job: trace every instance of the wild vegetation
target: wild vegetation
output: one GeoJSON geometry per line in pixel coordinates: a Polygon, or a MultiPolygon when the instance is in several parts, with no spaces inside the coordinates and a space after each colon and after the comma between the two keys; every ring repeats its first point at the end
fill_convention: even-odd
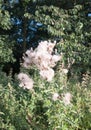
{"type": "Polygon", "coordinates": [[[91,7],[91,2],[88,0],[84,0],[79,1],[73,0],[43,0],[45,1],[37,0],[1,0],[0,3],[0,130],[91,130],[91,61],[91,28],[91,19],[90,15],[91,7]]]}

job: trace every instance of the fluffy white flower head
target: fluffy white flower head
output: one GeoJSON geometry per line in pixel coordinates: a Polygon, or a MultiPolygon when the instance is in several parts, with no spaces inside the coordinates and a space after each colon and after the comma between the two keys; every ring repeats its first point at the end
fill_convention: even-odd
{"type": "Polygon", "coordinates": [[[25,89],[31,89],[29,90],[33,89],[33,84],[34,82],[27,74],[21,73],[19,75],[18,73],[18,78],[20,81],[20,85],[19,86],[24,88],[25,89]]]}
{"type": "Polygon", "coordinates": [[[42,78],[47,80],[48,82],[52,81],[52,80],[54,76],[54,70],[50,68],[46,69],[42,70],[41,69],[40,74],[42,78]]]}
{"type": "Polygon", "coordinates": [[[58,100],[59,94],[58,93],[54,93],[52,97],[53,102],[54,101],[58,100]]]}
{"type": "Polygon", "coordinates": [[[41,41],[38,46],[36,50],[44,53],[45,52],[47,52],[51,54],[53,51],[53,49],[56,43],[53,43],[49,41],[50,42],[46,41],[41,41]]]}
{"type": "Polygon", "coordinates": [[[33,65],[37,67],[37,69],[41,70],[40,71],[40,75],[43,77],[41,78],[48,80],[46,81],[51,81],[54,76],[54,70],[52,69],[61,58],[61,56],[59,55],[53,54],[53,50],[56,44],[57,43],[52,43],[51,41],[47,42],[49,41],[41,41],[36,49],[34,51],[32,48],[29,50],[27,50],[23,58],[24,62],[23,65],[24,67],[29,68],[29,66],[33,66],[33,65]]]}
{"type": "Polygon", "coordinates": [[[23,67],[28,68],[32,65],[34,64],[36,54],[35,51],[33,51],[32,47],[31,49],[26,51],[25,55],[23,57],[24,62],[23,63],[23,67]]]}
{"type": "Polygon", "coordinates": [[[66,74],[68,73],[68,69],[62,69],[63,73],[66,74]]]}
{"type": "Polygon", "coordinates": [[[63,101],[65,105],[69,105],[71,103],[71,99],[72,97],[71,93],[67,92],[68,93],[64,94],[63,101]]]}

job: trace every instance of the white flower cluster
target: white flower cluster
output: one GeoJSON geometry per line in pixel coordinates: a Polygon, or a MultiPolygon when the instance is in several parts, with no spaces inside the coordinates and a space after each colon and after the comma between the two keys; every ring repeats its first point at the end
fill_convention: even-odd
{"type": "Polygon", "coordinates": [[[26,74],[22,73],[20,73],[19,75],[18,73],[18,78],[20,81],[20,85],[18,86],[25,88],[23,89],[27,89],[32,90],[33,88],[33,83],[34,83],[32,79],[26,74]]]}
{"type": "Polygon", "coordinates": [[[61,96],[57,93],[54,93],[52,96],[52,100],[54,101],[59,100],[57,99],[61,96]]]}
{"type": "Polygon", "coordinates": [[[42,78],[48,80],[46,81],[51,81],[54,76],[54,70],[52,69],[61,58],[61,57],[60,55],[52,54],[53,52],[54,47],[56,43],[52,43],[47,41],[42,41],[44,42],[40,42],[37,48],[34,50],[32,48],[29,50],[27,50],[23,58],[24,61],[23,66],[27,68],[28,68],[33,65],[37,65],[35,66],[40,70],[40,74],[42,78]]]}
{"type": "MultiPolygon", "coordinates": [[[[62,98],[64,104],[67,105],[71,104],[72,94],[68,92],[64,94],[62,98]]],[[[52,98],[53,101],[55,101],[59,99],[60,99],[60,95],[57,93],[53,93],[52,98]]]]}
{"type": "Polygon", "coordinates": [[[71,102],[72,97],[71,93],[68,92],[64,94],[63,101],[65,105],[69,105],[71,102]]]}

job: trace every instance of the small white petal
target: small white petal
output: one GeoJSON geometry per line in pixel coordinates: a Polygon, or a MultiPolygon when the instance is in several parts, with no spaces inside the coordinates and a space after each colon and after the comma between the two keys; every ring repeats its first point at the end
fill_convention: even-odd
{"type": "Polygon", "coordinates": [[[54,93],[52,97],[53,102],[54,101],[58,100],[59,94],[58,93],[54,93]]]}

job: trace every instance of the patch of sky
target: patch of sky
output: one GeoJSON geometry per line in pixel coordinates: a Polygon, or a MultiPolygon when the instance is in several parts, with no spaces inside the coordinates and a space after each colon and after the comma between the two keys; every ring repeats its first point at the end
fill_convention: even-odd
{"type": "Polygon", "coordinates": [[[35,21],[33,20],[32,20],[28,22],[28,28],[31,30],[36,32],[38,28],[43,26],[43,24],[35,21]]]}
{"type": "Polygon", "coordinates": [[[43,26],[43,24],[42,23],[38,23],[37,21],[36,25],[39,27],[43,26]]]}
{"type": "Polygon", "coordinates": [[[24,41],[22,37],[18,37],[20,38],[17,38],[17,43],[22,43],[24,41]]]}
{"type": "Polygon", "coordinates": [[[26,41],[29,43],[31,39],[31,35],[29,35],[26,37],[26,41]]]}
{"type": "Polygon", "coordinates": [[[12,19],[11,17],[11,23],[14,25],[21,25],[22,24],[22,20],[18,19],[20,18],[13,17],[12,19]]]}
{"type": "Polygon", "coordinates": [[[37,31],[37,28],[35,26],[35,21],[33,20],[29,20],[28,23],[28,29],[35,32],[37,31]]]}
{"type": "MultiPolygon", "coordinates": [[[[22,44],[23,40],[24,42],[23,33],[23,27],[22,20],[16,17],[12,17],[11,20],[12,25],[16,26],[15,27],[14,34],[13,32],[12,37],[14,37],[17,41],[17,43],[22,44]]],[[[28,20],[26,31],[27,32],[26,41],[28,43],[30,43],[31,39],[34,38],[35,35],[38,30],[38,28],[43,27],[43,24],[35,21],[33,20],[28,20]]]]}
{"type": "Polygon", "coordinates": [[[19,0],[9,0],[7,1],[11,4],[15,3],[15,4],[19,3],[19,0]]]}
{"type": "Polygon", "coordinates": [[[28,21],[30,26],[34,26],[34,22],[35,24],[34,20],[30,20],[28,21]]]}
{"type": "Polygon", "coordinates": [[[33,31],[32,31],[29,33],[28,34],[26,38],[26,41],[29,42],[30,42],[30,41],[35,35],[33,31]]]}
{"type": "Polygon", "coordinates": [[[22,33],[22,29],[20,27],[17,32],[18,35],[21,35],[22,33]]]}
{"type": "Polygon", "coordinates": [[[91,17],[91,13],[87,13],[89,14],[86,16],[91,17]]]}
{"type": "Polygon", "coordinates": [[[36,32],[38,30],[36,28],[29,26],[28,28],[33,31],[36,32]]]}

